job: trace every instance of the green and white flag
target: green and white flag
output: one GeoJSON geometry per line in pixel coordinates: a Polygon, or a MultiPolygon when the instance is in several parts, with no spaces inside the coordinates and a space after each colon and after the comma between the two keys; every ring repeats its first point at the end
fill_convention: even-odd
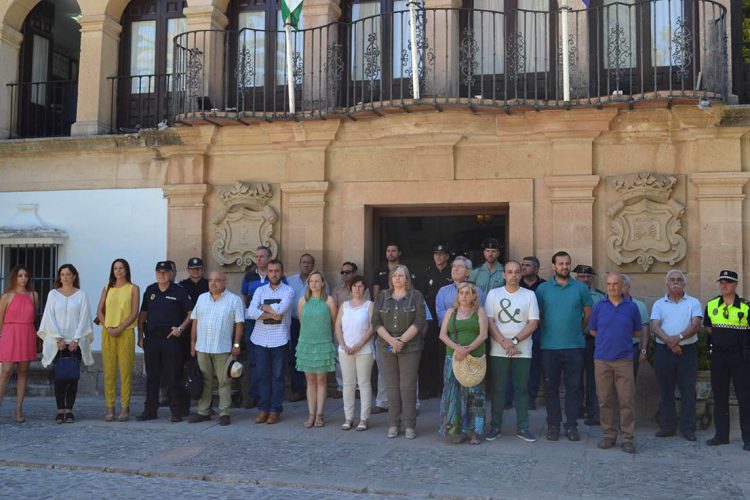
{"type": "Polygon", "coordinates": [[[284,23],[290,23],[297,30],[300,17],[302,12],[302,8],[303,0],[282,0],[282,16],[284,23]]]}

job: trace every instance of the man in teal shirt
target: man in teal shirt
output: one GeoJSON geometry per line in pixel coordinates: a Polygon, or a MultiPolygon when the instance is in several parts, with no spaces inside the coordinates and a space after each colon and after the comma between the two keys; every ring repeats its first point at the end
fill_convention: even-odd
{"type": "Polygon", "coordinates": [[[500,245],[497,239],[493,238],[486,238],[483,243],[483,254],[486,262],[480,267],[473,270],[470,275],[469,281],[473,283],[484,292],[485,297],[491,288],[492,289],[501,287],[505,285],[505,280],[503,276],[503,266],[498,260],[500,256],[500,245]]]}
{"type": "Polygon", "coordinates": [[[571,258],[567,252],[559,251],[552,258],[554,277],[537,288],[536,293],[541,314],[541,335],[542,363],[545,381],[545,393],[548,429],[547,440],[558,441],[562,419],[559,393],[560,377],[564,375],[565,395],[566,435],[570,441],[580,441],[576,420],[581,403],[581,378],[583,367],[583,354],[585,343],[582,329],[587,325],[593,302],[586,285],[570,278],[571,258]]]}

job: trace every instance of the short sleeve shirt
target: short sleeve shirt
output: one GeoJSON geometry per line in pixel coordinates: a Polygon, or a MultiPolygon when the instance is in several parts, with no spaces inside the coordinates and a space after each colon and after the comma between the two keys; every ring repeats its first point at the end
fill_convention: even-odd
{"type": "Polygon", "coordinates": [[[613,361],[632,358],[633,354],[632,344],[633,332],[642,330],[642,321],[638,308],[631,300],[623,299],[619,304],[615,305],[606,297],[594,305],[592,313],[589,319],[589,329],[596,332],[595,343],[594,359],[606,361],[613,361]]]}
{"type": "Polygon", "coordinates": [[[569,279],[566,285],[559,284],[555,278],[540,284],[536,291],[536,295],[541,313],[541,348],[554,350],[583,348],[585,344],[585,339],[583,335],[583,320],[584,308],[593,306],[592,301],[588,288],[584,284],[573,279],[569,279]]]}
{"type": "Polygon", "coordinates": [[[148,329],[163,328],[177,326],[181,324],[185,319],[192,306],[188,295],[184,288],[174,283],[170,283],[168,289],[162,292],[157,283],[153,283],[147,287],[143,295],[141,312],[148,312],[148,329]]]}
{"type": "MultiPolygon", "coordinates": [[[[668,294],[656,300],[653,306],[651,316],[651,320],[659,321],[661,329],[669,336],[677,335],[689,327],[694,317],[703,318],[703,313],[700,302],[695,298],[685,293],[679,301],[675,302],[669,299],[668,294]]],[[[680,342],[680,345],[689,345],[698,341],[698,336],[694,335],[680,342]]],[[[656,342],[660,344],[665,343],[657,337],[656,342]]]]}
{"type": "MultiPolygon", "coordinates": [[[[493,321],[504,338],[511,339],[520,333],[527,325],[530,320],[539,320],[539,309],[535,293],[525,288],[521,288],[512,294],[504,287],[489,290],[485,303],[488,320],[493,321]]],[[[517,344],[516,349],[519,354],[515,357],[526,358],[531,358],[533,340],[530,336],[517,344]]],[[[492,338],[490,356],[507,357],[505,349],[492,338]]]]}

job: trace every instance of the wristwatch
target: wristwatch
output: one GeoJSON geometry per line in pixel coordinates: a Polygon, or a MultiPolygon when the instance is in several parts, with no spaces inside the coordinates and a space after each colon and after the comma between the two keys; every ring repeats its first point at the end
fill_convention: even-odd
{"type": "Polygon", "coordinates": [[[684,340],[684,336],[681,334],[679,334],[679,337],[680,341],[684,340]]]}
{"type": "Polygon", "coordinates": [[[238,343],[234,343],[233,346],[233,348],[240,348],[240,344],[238,343]]]}
{"type": "Polygon", "coordinates": [[[644,355],[648,352],[647,351],[646,349],[641,349],[640,353],[644,355]]]}
{"type": "Polygon", "coordinates": [[[177,329],[177,331],[181,333],[183,330],[181,326],[179,326],[175,329],[177,329]]]}
{"type": "Polygon", "coordinates": [[[511,340],[513,344],[514,345],[518,345],[519,341],[517,337],[515,335],[511,340]]]}

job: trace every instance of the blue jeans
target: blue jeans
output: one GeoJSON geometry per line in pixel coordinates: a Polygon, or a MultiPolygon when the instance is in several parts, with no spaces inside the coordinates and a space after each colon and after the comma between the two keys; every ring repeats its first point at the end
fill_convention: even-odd
{"type": "Polygon", "coordinates": [[[558,350],[542,349],[542,363],[545,380],[545,396],[548,426],[559,428],[562,420],[559,388],[562,376],[564,376],[565,390],[565,413],[566,419],[565,428],[577,428],[576,420],[582,400],[581,387],[581,378],[583,367],[583,348],[579,349],[562,349],[558,350]]]}
{"type": "Polygon", "coordinates": [[[258,408],[260,411],[281,413],[283,409],[282,403],[284,394],[285,384],[284,375],[287,362],[287,356],[289,348],[288,343],[281,346],[272,348],[253,345],[253,350],[255,358],[259,395],[258,408]]]}
{"type": "Polygon", "coordinates": [[[296,369],[296,350],[300,332],[300,323],[298,319],[292,317],[291,322],[290,333],[291,339],[289,346],[288,364],[290,373],[291,385],[291,391],[299,393],[304,393],[306,388],[305,374],[296,369]]]}
{"type": "Polygon", "coordinates": [[[245,343],[247,351],[247,360],[248,364],[247,368],[249,376],[249,396],[251,400],[259,398],[258,383],[258,377],[256,372],[255,353],[253,352],[254,344],[249,340],[254,329],[255,321],[249,319],[245,321],[245,327],[244,331],[245,335],[245,343]]]}
{"type": "Polygon", "coordinates": [[[695,344],[682,346],[682,356],[676,356],[665,344],[656,344],[654,367],[660,392],[660,429],[667,431],[675,431],[677,427],[675,401],[675,386],[679,388],[681,398],[680,429],[683,434],[695,432],[696,424],[696,392],[695,388],[697,369],[697,350],[695,344]]]}

